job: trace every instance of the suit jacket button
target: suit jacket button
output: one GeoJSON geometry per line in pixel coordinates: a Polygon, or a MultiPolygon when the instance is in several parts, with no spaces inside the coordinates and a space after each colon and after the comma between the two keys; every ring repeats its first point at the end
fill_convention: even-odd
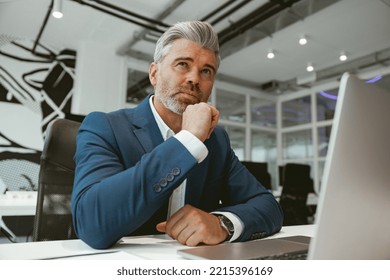
{"type": "Polygon", "coordinates": [[[166,176],[166,180],[169,182],[173,181],[174,179],[174,175],[171,173],[170,173],[166,176]]]}
{"type": "Polygon", "coordinates": [[[163,180],[162,178],[159,182],[159,184],[161,187],[165,187],[166,186],[168,182],[167,181],[164,177],[163,180]]]}
{"type": "Polygon", "coordinates": [[[180,169],[177,167],[176,167],[172,169],[171,173],[175,176],[176,176],[180,174],[180,169]]]}
{"type": "Polygon", "coordinates": [[[154,184],[153,186],[153,190],[158,193],[159,192],[160,192],[162,188],[161,187],[159,184],[154,184]]]}

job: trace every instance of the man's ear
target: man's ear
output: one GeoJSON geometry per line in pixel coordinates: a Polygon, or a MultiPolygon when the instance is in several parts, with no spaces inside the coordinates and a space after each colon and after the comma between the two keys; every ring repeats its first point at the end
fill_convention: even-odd
{"type": "Polygon", "coordinates": [[[150,84],[151,82],[152,86],[155,86],[157,83],[157,77],[158,67],[156,63],[154,62],[150,64],[149,69],[149,76],[150,84]]]}

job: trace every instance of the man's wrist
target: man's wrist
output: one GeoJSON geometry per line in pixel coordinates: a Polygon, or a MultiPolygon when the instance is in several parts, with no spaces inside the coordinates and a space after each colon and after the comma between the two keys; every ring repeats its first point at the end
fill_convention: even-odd
{"type": "Polygon", "coordinates": [[[230,240],[234,234],[234,226],[231,220],[229,219],[225,216],[221,214],[213,214],[219,219],[220,225],[228,234],[226,239],[224,240],[226,241],[230,240]]]}
{"type": "Polygon", "coordinates": [[[181,142],[194,157],[198,162],[199,163],[200,163],[207,157],[208,153],[208,151],[206,147],[203,142],[202,142],[195,136],[190,132],[186,130],[182,130],[174,136],[175,138],[181,142]]]}

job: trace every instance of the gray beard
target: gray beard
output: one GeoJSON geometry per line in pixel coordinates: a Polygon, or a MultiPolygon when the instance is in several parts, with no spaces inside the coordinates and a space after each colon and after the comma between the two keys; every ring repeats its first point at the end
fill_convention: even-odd
{"type": "Polygon", "coordinates": [[[155,97],[158,98],[161,103],[168,109],[174,113],[181,116],[184,112],[185,111],[185,107],[180,104],[172,97],[158,94],[155,94],[155,97]]]}

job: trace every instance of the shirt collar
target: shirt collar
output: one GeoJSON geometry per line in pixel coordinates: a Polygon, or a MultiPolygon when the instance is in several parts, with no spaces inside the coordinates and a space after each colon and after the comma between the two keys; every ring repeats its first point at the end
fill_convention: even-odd
{"type": "Polygon", "coordinates": [[[168,139],[170,137],[176,134],[167,126],[158,113],[155,108],[153,102],[154,95],[152,95],[149,99],[149,103],[155,120],[158,126],[164,141],[168,139]]]}

